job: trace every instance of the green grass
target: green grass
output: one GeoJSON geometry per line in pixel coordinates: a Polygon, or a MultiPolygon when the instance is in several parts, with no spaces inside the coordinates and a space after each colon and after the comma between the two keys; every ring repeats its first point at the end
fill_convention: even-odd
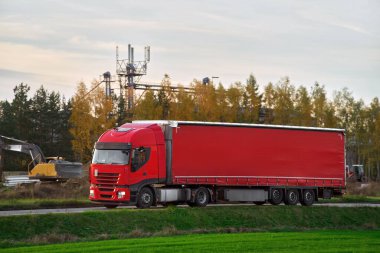
{"type": "Polygon", "coordinates": [[[380,197],[369,196],[353,195],[344,195],[344,196],[340,198],[324,199],[320,199],[319,202],[322,203],[380,203],[380,197]]]}
{"type": "Polygon", "coordinates": [[[82,207],[97,206],[87,199],[83,198],[81,199],[4,199],[0,200],[0,211],[11,210],[20,210],[33,209],[56,208],[67,208],[82,207]]]}
{"type": "MultiPolygon", "coordinates": [[[[12,198],[10,199],[0,199],[0,211],[11,210],[41,209],[48,208],[68,208],[83,207],[98,206],[85,198],[74,198],[70,199],[62,198],[12,198]]],[[[342,198],[322,199],[319,200],[320,203],[380,203],[380,197],[374,197],[354,195],[346,195],[342,198]]]]}
{"type": "Polygon", "coordinates": [[[348,208],[328,207],[273,206],[231,206],[227,207],[189,208],[172,207],[164,209],[150,209],[146,210],[130,209],[122,209],[103,212],[91,212],[68,214],[29,215],[21,216],[0,217],[0,247],[11,247],[19,245],[27,245],[39,243],[52,243],[82,240],[86,241],[104,239],[121,239],[119,238],[195,233],[254,231],[296,231],[330,229],[351,229],[360,230],[380,228],[380,212],[378,208],[368,207],[348,208]]]}
{"type": "Polygon", "coordinates": [[[76,252],[163,252],[269,252],[379,252],[380,248],[380,230],[375,231],[335,231],[279,232],[245,233],[225,234],[208,234],[186,235],[167,237],[158,237],[134,239],[112,240],[92,242],[72,243],[4,249],[0,252],[76,252]]]}

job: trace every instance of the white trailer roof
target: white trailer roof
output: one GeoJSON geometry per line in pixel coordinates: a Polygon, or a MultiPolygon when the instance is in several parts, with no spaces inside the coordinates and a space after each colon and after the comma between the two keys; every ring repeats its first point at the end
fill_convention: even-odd
{"type": "Polygon", "coordinates": [[[244,127],[265,128],[288,129],[296,130],[327,131],[341,132],[345,132],[345,129],[331,128],[312,127],[296,126],[279,125],[259,124],[237,123],[215,122],[192,121],[187,121],[165,120],[136,120],[131,123],[149,124],[168,125],[173,127],[177,127],[177,126],[182,124],[189,125],[200,125],[223,126],[229,126],[244,127]]]}

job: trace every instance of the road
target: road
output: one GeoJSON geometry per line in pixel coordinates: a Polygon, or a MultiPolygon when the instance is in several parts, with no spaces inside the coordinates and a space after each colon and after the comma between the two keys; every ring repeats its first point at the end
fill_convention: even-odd
{"type": "MultiPolygon", "coordinates": [[[[89,207],[85,208],[77,208],[55,209],[44,209],[22,210],[18,210],[0,211],[0,217],[12,216],[23,215],[38,215],[42,214],[63,213],[81,213],[91,211],[107,211],[111,210],[104,207],[89,207]]],[[[344,208],[361,207],[369,207],[380,208],[380,204],[364,203],[320,203],[318,204],[314,204],[314,206],[323,206],[340,207],[344,208]]],[[[255,204],[210,204],[209,207],[216,206],[238,206],[236,205],[245,206],[250,206],[255,204]]],[[[137,207],[131,206],[121,206],[117,209],[134,209],[137,207]]],[[[180,205],[178,206],[184,208],[189,207],[186,205],[180,205]]],[[[165,207],[158,206],[160,207],[152,208],[153,209],[160,209],[165,207]]]]}

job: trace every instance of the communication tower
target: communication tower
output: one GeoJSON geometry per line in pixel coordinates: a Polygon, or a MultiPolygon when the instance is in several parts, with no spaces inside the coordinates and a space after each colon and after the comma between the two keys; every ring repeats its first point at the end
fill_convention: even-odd
{"type": "Polygon", "coordinates": [[[147,71],[147,65],[150,61],[150,46],[146,46],[144,56],[145,56],[143,61],[134,61],[134,49],[129,43],[128,48],[128,59],[119,59],[118,47],[116,47],[116,72],[120,86],[120,90],[127,89],[127,109],[130,114],[133,108],[134,102],[134,91],[136,87],[142,76],[146,75],[147,71]]]}

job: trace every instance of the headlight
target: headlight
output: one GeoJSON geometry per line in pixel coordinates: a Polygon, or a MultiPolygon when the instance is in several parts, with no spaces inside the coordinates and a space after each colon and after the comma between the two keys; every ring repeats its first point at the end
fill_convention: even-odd
{"type": "Polygon", "coordinates": [[[90,189],[90,191],[89,196],[93,198],[94,196],[95,198],[94,190],[90,189]]]}
{"type": "Polygon", "coordinates": [[[118,199],[120,199],[124,198],[125,195],[125,191],[120,191],[120,193],[119,191],[117,195],[118,199]]]}

